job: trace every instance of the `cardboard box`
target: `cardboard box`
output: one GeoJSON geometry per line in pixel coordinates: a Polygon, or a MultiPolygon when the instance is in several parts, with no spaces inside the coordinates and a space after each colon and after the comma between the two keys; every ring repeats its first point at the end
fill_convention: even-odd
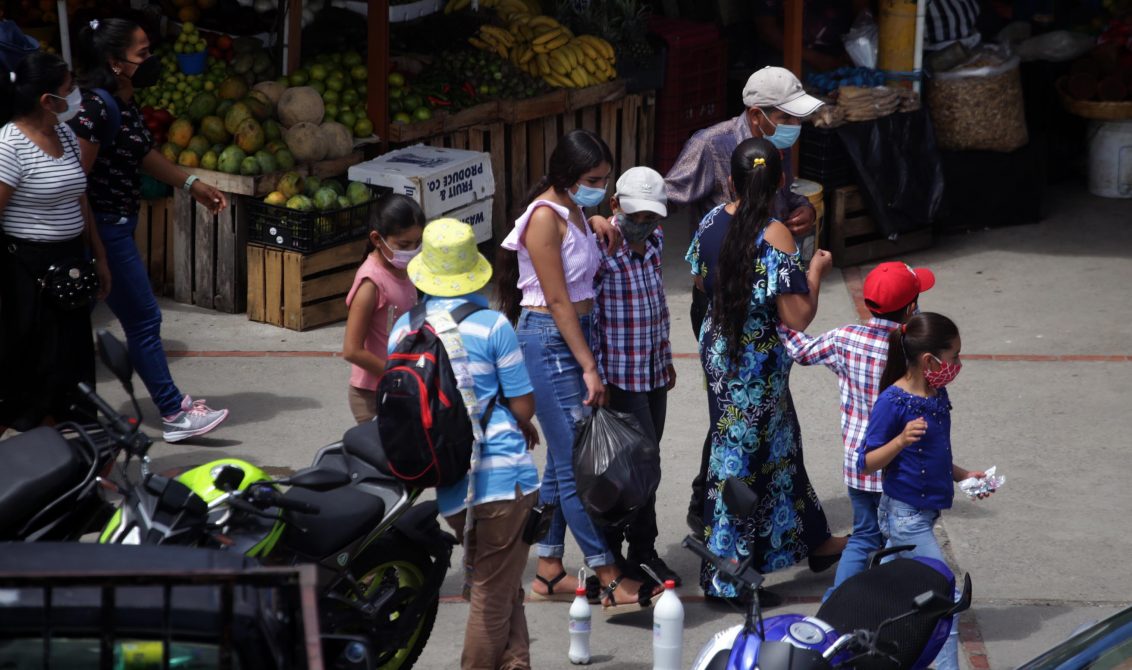
{"type": "Polygon", "coordinates": [[[481,244],[491,239],[493,235],[492,222],[493,198],[489,197],[443,215],[443,218],[453,218],[465,222],[472,226],[477,244],[481,244]]]}
{"type": "Polygon", "coordinates": [[[348,175],[350,180],[391,188],[395,192],[414,198],[421,206],[427,218],[432,219],[493,195],[495,187],[489,153],[417,145],[393,151],[366,162],[349,167],[348,175]]]}

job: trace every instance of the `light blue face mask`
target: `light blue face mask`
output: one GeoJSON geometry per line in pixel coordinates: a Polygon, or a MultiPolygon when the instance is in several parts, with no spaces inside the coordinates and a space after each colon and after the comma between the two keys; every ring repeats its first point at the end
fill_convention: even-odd
{"type": "Polygon", "coordinates": [[[784,150],[793,146],[799,138],[801,130],[801,125],[775,125],[768,117],[764,117],[775,129],[773,134],[764,137],[780,150],[784,150]]]}
{"type": "Polygon", "coordinates": [[[577,192],[569,192],[571,199],[577,204],[582,207],[593,207],[601,204],[605,197],[606,190],[603,188],[590,187],[579,183],[577,186],[577,192]]]}

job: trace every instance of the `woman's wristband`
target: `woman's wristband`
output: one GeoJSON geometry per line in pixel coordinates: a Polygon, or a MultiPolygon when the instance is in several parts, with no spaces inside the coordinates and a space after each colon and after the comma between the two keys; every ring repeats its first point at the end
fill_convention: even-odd
{"type": "Polygon", "coordinates": [[[186,191],[190,191],[192,186],[200,178],[196,175],[189,175],[186,179],[182,187],[186,191]]]}

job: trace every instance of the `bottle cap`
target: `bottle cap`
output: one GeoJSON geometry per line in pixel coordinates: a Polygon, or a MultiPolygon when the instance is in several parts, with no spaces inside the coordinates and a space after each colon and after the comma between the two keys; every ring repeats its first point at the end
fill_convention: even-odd
{"type": "Polygon", "coordinates": [[[676,588],[676,584],[674,580],[667,580],[663,583],[666,590],[673,590],[676,588]]]}
{"type": "Polygon", "coordinates": [[[576,596],[586,596],[587,592],[587,590],[585,586],[578,586],[575,592],[576,596]]]}

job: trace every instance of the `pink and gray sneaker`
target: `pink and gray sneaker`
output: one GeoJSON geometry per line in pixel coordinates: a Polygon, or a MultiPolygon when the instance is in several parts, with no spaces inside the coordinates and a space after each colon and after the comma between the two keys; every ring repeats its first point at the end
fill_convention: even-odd
{"type": "Polygon", "coordinates": [[[178,442],[185,439],[206,434],[215,428],[226,419],[229,413],[227,409],[215,410],[208,407],[203,399],[194,401],[189,395],[184,395],[181,406],[181,411],[171,416],[163,417],[164,440],[169,443],[178,442]]]}

